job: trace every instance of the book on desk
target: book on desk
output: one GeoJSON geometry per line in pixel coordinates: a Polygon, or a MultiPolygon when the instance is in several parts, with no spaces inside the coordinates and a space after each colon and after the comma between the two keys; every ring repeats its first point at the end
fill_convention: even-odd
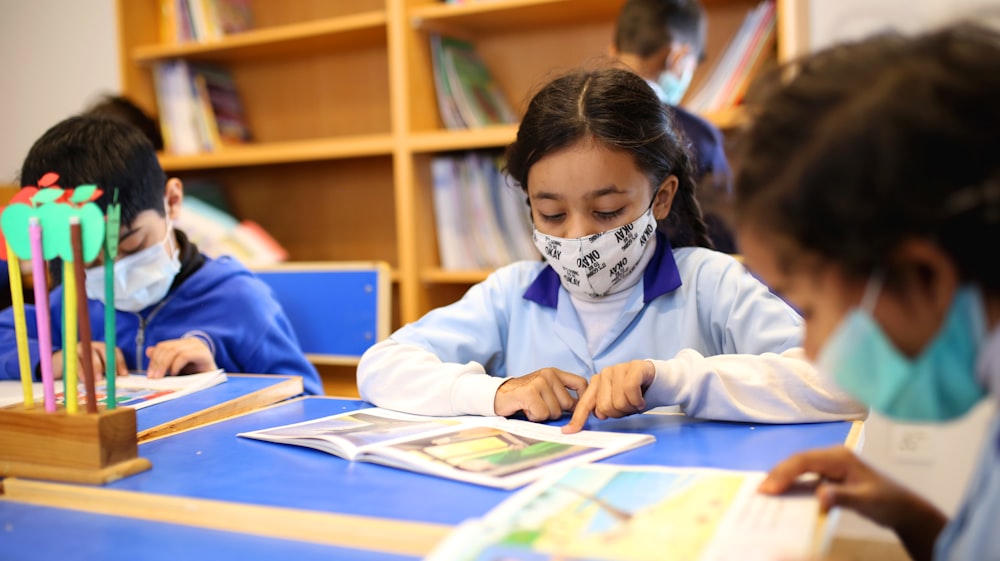
{"type": "Polygon", "coordinates": [[[242,433],[237,436],[277,443],[310,447],[350,460],[371,462],[475,484],[505,489],[520,487],[547,474],[576,464],[599,460],[655,441],[653,435],[584,431],[572,435],[562,434],[559,427],[499,417],[433,417],[410,415],[378,408],[367,408],[309,421],[242,433]]]}
{"type": "Polygon", "coordinates": [[[770,497],[756,491],[765,472],[655,466],[623,466],[605,463],[576,466],[568,471],[550,475],[515,493],[483,516],[466,520],[436,546],[424,561],[474,561],[490,559],[587,559],[593,561],[699,561],[805,559],[813,552],[813,533],[819,517],[818,500],[812,492],[770,497]]]}
{"type": "MultiPolygon", "coordinates": [[[[115,405],[139,409],[181,397],[226,382],[228,378],[222,368],[207,372],[181,376],[168,376],[156,379],[148,378],[144,373],[134,373],[116,378],[115,405]]],[[[19,383],[0,384],[0,407],[21,402],[23,398],[22,388],[19,383]]],[[[107,383],[102,381],[95,386],[99,406],[106,406],[107,396],[107,383]]],[[[41,402],[43,396],[42,383],[33,383],[33,391],[36,402],[41,402]]],[[[86,395],[85,385],[80,383],[78,389],[78,400],[83,401],[86,395]]],[[[65,394],[59,391],[55,396],[59,406],[65,406],[65,394]]]]}

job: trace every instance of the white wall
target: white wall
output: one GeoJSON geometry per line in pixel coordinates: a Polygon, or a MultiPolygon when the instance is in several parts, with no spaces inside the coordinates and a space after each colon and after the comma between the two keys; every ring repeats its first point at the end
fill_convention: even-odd
{"type": "Polygon", "coordinates": [[[1000,0],[810,0],[808,9],[810,25],[809,36],[811,49],[817,49],[839,41],[854,39],[871,33],[889,29],[909,33],[930,28],[970,15],[978,20],[989,19],[996,21],[1000,20],[1000,0]]]}
{"type": "MultiPolygon", "coordinates": [[[[986,402],[964,418],[947,425],[909,425],[896,423],[878,415],[871,415],[865,426],[865,442],[861,455],[876,468],[922,494],[949,515],[954,513],[963,496],[967,480],[977,459],[984,431],[996,407],[986,402]]],[[[935,27],[972,14],[978,19],[996,21],[1000,15],[1000,0],[811,0],[809,9],[810,29],[810,48],[814,50],[840,41],[856,39],[872,33],[890,29],[910,33],[935,27]]],[[[843,513],[838,528],[838,535],[891,542],[895,535],[850,513],[843,513]]]]}
{"type": "Polygon", "coordinates": [[[120,87],[117,63],[117,32],[114,0],[0,0],[0,75],[4,81],[0,89],[0,184],[15,183],[23,159],[34,140],[58,121],[82,110],[102,93],[117,93],[120,87]]]}

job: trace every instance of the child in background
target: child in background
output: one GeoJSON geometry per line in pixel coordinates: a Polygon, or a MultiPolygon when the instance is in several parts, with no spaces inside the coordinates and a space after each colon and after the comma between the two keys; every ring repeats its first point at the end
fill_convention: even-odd
{"type": "MultiPolygon", "coordinates": [[[[1000,398],[1000,263],[982,242],[1000,237],[1000,33],[962,24],[913,38],[881,36],[819,52],[777,73],[754,115],[737,168],[738,233],[748,266],[801,310],[806,318],[805,350],[821,370],[860,400],[890,418],[916,422],[944,422],[962,416],[984,398],[1000,398]]],[[[1000,559],[1000,418],[994,418],[964,502],[952,522],[927,501],[872,469],[843,447],[800,453],[775,467],[760,489],[779,494],[804,472],[821,476],[817,494],[824,508],[847,507],[896,532],[914,560],[1000,559]]]]}
{"type": "MultiPolygon", "coordinates": [[[[695,180],[701,205],[706,211],[705,220],[715,249],[729,253],[736,252],[735,240],[723,217],[727,213],[732,193],[731,172],[724,148],[723,136],[720,130],[708,121],[680,106],[698,64],[704,57],[707,18],[704,9],[698,0],[627,0],[618,14],[611,52],[613,57],[647,81],[667,108],[673,122],[691,148],[695,180]]],[[[661,223],[660,227],[679,246],[679,233],[670,231],[669,224],[661,223]]]]}
{"type": "Polygon", "coordinates": [[[534,241],[546,260],[518,262],[497,270],[456,303],[432,311],[367,350],[358,367],[359,395],[380,407],[431,415],[524,415],[534,422],[555,419],[576,408],[569,430],[580,430],[591,411],[599,417],[620,417],[662,405],[679,405],[689,416],[770,422],[816,421],[860,417],[866,412],[805,361],[800,348],[801,318],[728,255],[700,247],[672,248],[664,234],[656,232],[656,220],[669,217],[692,239],[708,244],[692,181],[688,155],[655,93],[639,76],[622,69],[575,72],[550,82],[533,98],[507,155],[508,171],[527,196],[534,225],[534,241]]]}
{"type": "MultiPolygon", "coordinates": [[[[105,211],[116,187],[121,208],[121,233],[115,269],[115,294],[117,351],[119,374],[139,370],[154,378],[220,369],[236,373],[292,374],[302,376],[306,393],[323,394],[318,373],[303,355],[285,315],[265,284],[233,258],[208,259],[173,225],[183,202],[183,186],[178,178],[166,178],[149,139],[137,128],[118,119],[77,115],[58,123],[34,143],[22,167],[21,186],[35,185],[46,172],[57,172],[61,188],[73,188],[82,184],[96,184],[104,191],[97,204],[105,211]]],[[[95,372],[104,373],[104,269],[100,263],[91,263],[85,275],[93,339],[93,356],[78,358],[93,362],[95,372]]],[[[61,377],[64,359],[61,349],[62,286],[55,288],[51,297],[55,373],[61,377]]],[[[3,378],[18,378],[16,348],[11,343],[0,357],[3,378]]],[[[33,365],[37,363],[37,345],[32,345],[33,365]]],[[[0,331],[13,334],[13,328],[0,331]]]]}
{"type": "Polygon", "coordinates": [[[87,116],[111,118],[120,120],[138,127],[151,142],[155,150],[159,152],[164,150],[164,141],[157,121],[127,97],[119,95],[105,94],[92,103],[82,114],[87,116]]]}

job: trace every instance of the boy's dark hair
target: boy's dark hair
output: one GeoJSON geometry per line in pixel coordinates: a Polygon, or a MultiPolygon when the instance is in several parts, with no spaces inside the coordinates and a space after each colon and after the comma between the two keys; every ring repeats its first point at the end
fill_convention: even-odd
{"type": "MultiPolygon", "coordinates": [[[[977,280],[986,288],[1000,288],[1000,261],[984,255],[982,245],[1000,238],[1000,34],[984,27],[962,24],[912,37],[889,34],[831,48],[784,67],[754,87],[750,95],[752,124],[741,138],[737,159],[736,204],[738,220],[794,240],[803,249],[839,264],[847,272],[862,278],[885,265],[893,250],[907,237],[919,236],[934,240],[954,259],[964,281],[977,280]]],[[[886,281],[893,280],[891,266],[886,281]]]]}
{"type": "Polygon", "coordinates": [[[64,120],[49,129],[34,143],[24,161],[20,175],[20,186],[36,185],[44,174],[55,171],[60,177],[58,183],[63,189],[71,189],[84,184],[95,184],[104,191],[96,203],[105,211],[117,187],[121,210],[121,225],[130,225],[139,213],[151,209],[163,216],[165,212],[164,204],[166,177],[157,159],[156,152],[147,137],[136,127],[115,119],[87,116],[75,116],[64,120]]]}
{"type": "Polygon", "coordinates": [[[619,12],[614,37],[615,48],[620,52],[634,54],[644,58],[650,56],[665,46],[677,41],[692,44],[701,60],[704,56],[706,18],[704,9],[697,0],[628,0],[619,12]]]}
{"type": "Polygon", "coordinates": [[[82,114],[86,116],[104,117],[117,119],[135,126],[141,130],[150,140],[156,150],[161,152],[164,148],[164,141],[157,121],[132,101],[124,96],[112,95],[108,94],[103,96],[86,110],[82,114]]]}
{"type": "Polygon", "coordinates": [[[645,80],[630,71],[619,68],[610,67],[596,70],[579,70],[554,79],[534,95],[520,124],[516,140],[506,149],[506,170],[521,189],[528,192],[528,171],[534,164],[547,155],[572,145],[589,136],[607,148],[629,153],[655,189],[670,175],[677,176],[679,183],[667,220],[672,232],[671,243],[675,248],[685,244],[712,247],[696,196],[689,151],[673,126],[666,109],[645,80]]]}

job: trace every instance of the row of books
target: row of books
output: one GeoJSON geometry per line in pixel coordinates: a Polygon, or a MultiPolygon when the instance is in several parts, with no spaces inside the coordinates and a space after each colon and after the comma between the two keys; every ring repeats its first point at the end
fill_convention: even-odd
{"type": "Polygon", "coordinates": [[[169,44],[194,41],[199,42],[219,39],[226,35],[248,30],[253,27],[253,14],[250,0],[160,0],[161,19],[160,36],[161,42],[169,44]]]}
{"type": "Polygon", "coordinates": [[[531,239],[531,226],[528,206],[522,191],[508,184],[499,167],[499,155],[485,152],[470,151],[459,155],[441,155],[432,159],[433,197],[440,259],[443,270],[493,269],[519,260],[537,260],[540,256],[531,239]]]}
{"type": "Polygon", "coordinates": [[[439,108],[443,124],[449,129],[477,128],[491,125],[516,123],[518,119],[493,76],[471,42],[438,34],[430,34],[434,80],[439,108]]]}
{"type": "Polygon", "coordinates": [[[165,150],[175,154],[191,154],[216,150],[227,144],[238,144],[250,140],[250,134],[238,92],[231,73],[224,67],[177,59],[155,63],[153,73],[161,131],[164,138],[165,150]]]}
{"type": "Polygon", "coordinates": [[[684,105],[687,110],[703,114],[717,112],[739,105],[753,77],[765,62],[774,58],[771,54],[775,44],[776,10],[774,0],[765,0],[750,10],[741,25],[739,29],[715,64],[697,92],[684,105]]]}
{"type": "Polygon", "coordinates": [[[203,253],[213,258],[228,255],[233,257],[249,268],[272,265],[288,260],[290,254],[263,227],[251,220],[239,220],[228,213],[196,197],[187,196],[176,224],[199,249],[203,253]]]}

